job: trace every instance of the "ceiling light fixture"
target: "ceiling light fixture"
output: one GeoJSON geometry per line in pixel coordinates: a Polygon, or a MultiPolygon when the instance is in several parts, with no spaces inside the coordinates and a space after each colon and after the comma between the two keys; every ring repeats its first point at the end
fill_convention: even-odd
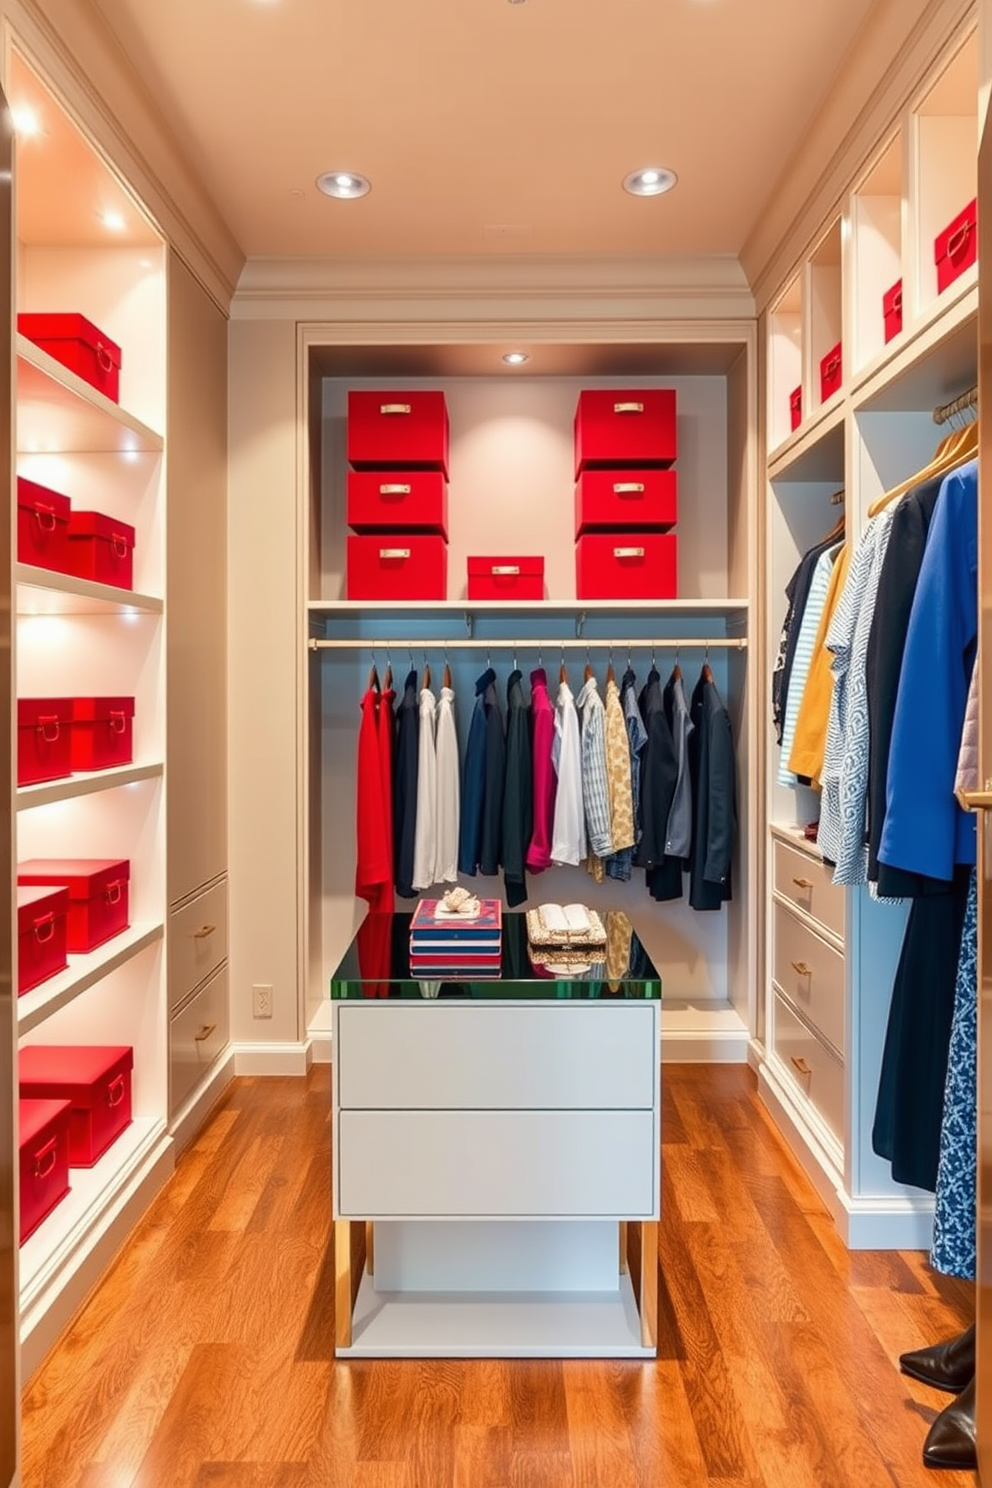
{"type": "Polygon", "coordinates": [[[109,230],[116,232],[120,232],[125,229],[126,223],[123,215],[116,211],[110,210],[101,212],[100,216],[104,226],[109,230]]]}
{"type": "Polygon", "coordinates": [[[26,105],[16,105],[11,108],[11,115],[16,133],[22,137],[35,137],[41,133],[41,122],[35,110],[26,105]]]}
{"type": "MultiPolygon", "coordinates": [[[[512,351],[502,355],[502,360],[509,365],[520,365],[526,363],[529,359],[529,354],[522,351],[512,351]]],[[[515,1],[519,4],[519,0],[515,1]]]]}
{"type": "Polygon", "coordinates": [[[637,196],[656,196],[671,190],[676,184],[678,179],[675,172],[665,167],[649,167],[632,172],[625,176],[622,183],[623,189],[630,194],[637,196]]]}
{"type": "Polygon", "coordinates": [[[371,189],[371,184],[367,178],[355,172],[329,171],[317,176],[316,185],[321,192],[335,199],[355,199],[367,195],[371,189]]]}

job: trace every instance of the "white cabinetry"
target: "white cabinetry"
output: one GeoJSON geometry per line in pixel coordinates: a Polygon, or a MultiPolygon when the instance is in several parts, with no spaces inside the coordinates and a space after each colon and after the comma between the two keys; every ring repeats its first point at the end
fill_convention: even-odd
{"type": "MultiPolygon", "coordinates": [[[[977,380],[977,274],[969,267],[938,296],[933,239],[975,196],[977,141],[977,41],[966,31],[921,83],[908,108],[890,126],[807,259],[794,267],[764,316],[768,372],[764,391],[767,437],[767,625],[765,647],[769,674],[778,648],[788,580],[802,553],[828,534],[838,514],[830,496],[844,491],[848,542],[856,542],[875,499],[919,471],[933,455],[943,432],[933,424],[933,409],[968,390],[977,380]],[[844,333],[843,387],[820,405],[817,318],[824,315],[823,283],[828,283],[844,333]],[[797,371],[796,344],[803,375],[803,419],[796,431],[789,431],[788,383],[797,371]],[[884,325],[882,296],[902,279],[902,329],[884,325]],[[841,249],[835,277],[824,281],[823,245],[836,239],[841,249]]],[[[779,782],[780,750],[769,730],[765,800],[770,832],[766,877],[766,1050],[760,1074],[762,1092],[852,1247],[921,1247],[928,1244],[933,1197],[892,1182],[890,1166],[875,1155],[870,1144],[883,1043],[906,909],[872,899],[867,888],[840,888],[800,829],[819,815],[818,797],[804,785],[786,786],[779,782]]]]}

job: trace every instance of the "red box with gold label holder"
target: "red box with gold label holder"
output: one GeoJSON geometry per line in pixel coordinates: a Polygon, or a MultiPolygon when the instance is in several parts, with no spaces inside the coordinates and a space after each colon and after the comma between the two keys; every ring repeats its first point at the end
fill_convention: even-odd
{"type": "Polygon", "coordinates": [[[468,579],[466,596],[471,600],[542,600],[544,596],[544,557],[536,556],[469,556],[467,560],[468,579]]]}
{"type": "Polygon", "coordinates": [[[449,423],[444,392],[437,391],[383,391],[349,390],[348,395],[347,420],[347,460],[354,469],[389,470],[438,470],[448,477],[449,423]]]}
{"type": "Polygon", "coordinates": [[[133,723],[135,703],[134,697],[80,697],[71,700],[71,765],[73,771],[95,771],[131,763],[133,759],[133,723]]]}
{"type": "Polygon", "coordinates": [[[884,293],[882,303],[884,323],[884,340],[886,344],[901,332],[903,324],[903,299],[902,280],[900,279],[888,290],[884,293]]]}
{"type": "Polygon", "coordinates": [[[447,481],[441,471],[408,471],[404,472],[352,471],[347,476],[347,519],[349,527],[356,532],[391,532],[420,531],[437,533],[447,538],[447,481]]]}
{"type": "Polygon", "coordinates": [[[675,469],[646,469],[626,471],[586,470],[579,476],[575,491],[576,537],[588,531],[640,531],[667,530],[676,524],[678,514],[677,475],[675,469]]]}
{"type": "Polygon", "coordinates": [[[934,251],[937,274],[938,293],[942,293],[962,274],[976,262],[978,250],[977,200],[972,202],[936,237],[934,251]]]}
{"type": "Polygon", "coordinates": [[[19,1145],[20,1243],[24,1243],[69,1191],[69,1134],[71,1107],[69,1101],[21,1099],[18,1104],[19,1145]]]}
{"type": "Polygon", "coordinates": [[[71,510],[69,498],[38,483],[19,476],[17,480],[17,562],[65,573],[71,572],[68,536],[71,510]]]}
{"type": "Polygon", "coordinates": [[[590,468],[622,469],[668,466],[677,458],[676,392],[670,389],[645,389],[641,390],[583,390],[579,395],[574,425],[575,476],[590,468]]]}
{"type": "Polygon", "coordinates": [[[17,886],[18,980],[18,995],[25,993],[67,968],[68,891],[62,886],[22,886],[17,886]]]}
{"type": "Polygon", "coordinates": [[[72,770],[71,743],[72,698],[19,698],[17,702],[18,731],[17,750],[17,785],[24,786],[59,779],[70,775],[72,770]]]}
{"type": "Polygon", "coordinates": [[[576,595],[578,599],[672,599],[678,596],[677,553],[677,535],[673,532],[663,533],[616,534],[586,533],[576,542],[576,595]]]}
{"type": "Polygon", "coordinates": [[[62,886],[68,893],[68,923],[66,935],[67,950],[73,954],[85,954],[129,927],[129,859],[31,859],[17,865],[17,884],[62,886]]]}
{"type": "Polygon", "coordinates": [[[443,536],[417,533],[389,534],[350,534],[347,539],[347,598],[365,600],[444,600],[447,596],[447,546],[443,536]]]}
{"type": "Polygon", "coordinates": [[[129,1046],[87,1046],[37,1045],[21,1048],[18,1057],[19,1092],[22,1099],[49,1100],[69,1103],[71,1110],[68,1134],[68,1159],[70,1167],[91,1167],[132,1121],[132,1085],[133,1049],[129,1046]]]}
{"type": "Polygon", "coordinates": [[[842,351],[842,343],[838,343],[820,360],[821,401],[825,402],[842,387],[843,376],[842,351]]]}
{"type": "Polygon", "coordinates": [[[114,402],[119,402],[119,379],[122,362],[121,348],[98,327],[79,313],[19,313],[17,317],[18,331],[114,402]]]}
{"type": "Polygon", "coordinates": [[[69,516],[68,537],[68,571],[76,576],[128,590],[133,589],[133,552],[135,545],[135,530],[133,526],[99,512],[89,511],[73,511],[69,516]]]}

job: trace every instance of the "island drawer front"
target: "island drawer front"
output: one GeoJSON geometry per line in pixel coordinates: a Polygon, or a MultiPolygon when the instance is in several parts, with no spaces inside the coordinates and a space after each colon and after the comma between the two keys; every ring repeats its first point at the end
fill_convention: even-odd
{"type": "Polygon", "coordinates": [[[338,1010],[336,1054],[337,1100],[341,1109],[645,1109],[654,1105],[659,1056],[656,1005],[627,1003],[620,1005],[445,1006],[441,1005],[341,1005],[338,1010]]]}
{"type": "Polygon", "coordinates": [[[660,1134],[652,1111],[341,1111],[338,1118],[336,1217],[654,1217],[657,1213],[657,1168],[660,1134]]]}

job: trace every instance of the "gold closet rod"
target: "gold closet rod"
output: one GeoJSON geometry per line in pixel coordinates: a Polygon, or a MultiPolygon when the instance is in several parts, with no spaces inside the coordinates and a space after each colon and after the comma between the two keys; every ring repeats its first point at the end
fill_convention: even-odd
{"type": "Polygon", "coordinates": [[[536,651],[553,655],[559,650],[615,650],[621,653],[627,650],[675,651],[684,649],[745,650],[749,644],[747,638],[671,638],[641,639],[621,638],[559,639],[545,636],[541,638],[482,639],[413,637],[400,639],[339,638],[327,639],[309,638],[310,650],[367,650],[371,652],[394,650],[400,654],[410,649],[444,651],[460,649],[476,650],[536,651]]]}
{"type": "Polygon", "coordinates": [[[940,425],[978,405],[978,386],[973,386],[958,397],[943,405],[936,407],[933,412],[933,420],[935,424],[940,425]]]}

